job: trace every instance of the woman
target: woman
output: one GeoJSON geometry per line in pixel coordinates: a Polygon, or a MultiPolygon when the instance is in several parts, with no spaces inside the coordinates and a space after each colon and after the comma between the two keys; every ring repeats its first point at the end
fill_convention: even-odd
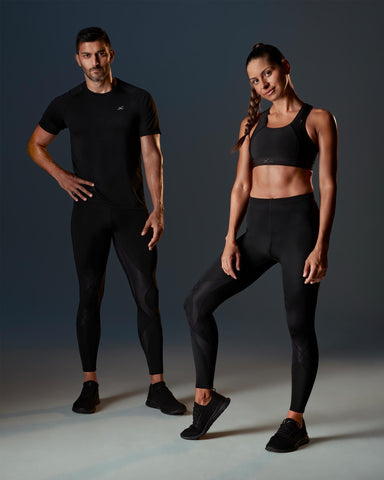
{"type": "Polygon", "coordinates": [[[212,390],[218,342],[217,327],[212,313],[223,301],[246,288],[274,264],[280,263],[282,268],[286,314],[293,347],[292,368],[292,394],[290,407],[287,416],[276,433],[267,444],[266,449],[275,452],[290,452],[309,441],[303,417],[303,413],[314,383],[318,362],[318,352],[314,321],[319,282],[325,277],[327,266],[327,254],[336,201],[337,129],[334,117],[329,112],[306,105],[297,95],[290,78],[290,64],[276,47],[257,43],[248,56],[246,64],[251,86],[251,96],[248,115],[241,124],[239,140],[234,150],[240,149],[237,173],[231,196],[229,227],[222,255],[195,286],[184,304],[190,326],[197,379],[192,425],[181,433],[183,439],[197,439],[206,433],[212,424],[226,408],[231,400],[212,390]],[[312,171],[317,154],[319,155],[319,185],[321,202],[319,210],[313,196],[312,171]],[[239,238],[235,238],[247,210],[247,232],[239,238]],[[262,98],[271,101],[273,106],[260,114],[258,109],[262,98]]]}

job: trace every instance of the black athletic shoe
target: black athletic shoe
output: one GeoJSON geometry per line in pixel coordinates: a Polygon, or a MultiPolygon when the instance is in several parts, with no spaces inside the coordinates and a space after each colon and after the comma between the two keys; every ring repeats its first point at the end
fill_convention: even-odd
{"type": "Polygon", "coordinates": [[[266,450],[273,452],[282,453],[291,452],[296,450],[303,445],[309,443],[309,439],[304,420],[303,421],[302,428],[299,428],[295,420],[287,417],[282,423],[275,435],[273,435],[266,446],[266,450]]]}
{"type": "Polygon", "coordinates": [[[197,440],[207,432],[215,420],[220,416],[230,403],[230,399],[221,395],[214,391],[212,391],[212,396],[210,402],[205,406],[194,403],[193,414],[193,422],[191,426],[181,432],[180,436],[184,439],[191,440],[197,440]]]}
{"type": "Polygon", "coordinates": [[[148,395],[146,402],[146,406],[153,408],[160,409],[162,413],[173,415],[180,415],[184,414],[186,410],[186,406],[180,402],[176,400],[176,399],[163,381],[150,385],[148,395]]]}
{"type": "Polygon", "coordinates": [[[72,409],[73,412],[83,414],[88,414],[95,413],[96,409],[96,405],[100,403],[98,391],[98,383],[91,380],[83,383],[83,387],[80,395],[74,403],[72,409]]]}

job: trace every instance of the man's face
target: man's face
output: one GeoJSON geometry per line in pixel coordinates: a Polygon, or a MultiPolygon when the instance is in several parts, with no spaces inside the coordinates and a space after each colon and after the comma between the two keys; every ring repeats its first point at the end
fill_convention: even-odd
{"type": "Polygon", "coordinates": [[[103,40],[98,40],[93,42],[85,42],[80,44],[78,53],[76,55],[76,59],[78,64],[82,69],[88,79],[95,82],[101,82],[111,74],[111,66],[114,56],[114,51],[107,46],[103,40]]]}

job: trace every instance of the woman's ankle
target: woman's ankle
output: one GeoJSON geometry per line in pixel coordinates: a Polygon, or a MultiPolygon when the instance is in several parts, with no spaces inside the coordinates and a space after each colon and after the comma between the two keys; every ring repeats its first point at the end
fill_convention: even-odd
{"type": "Polygon", "coordinates": [[[195,393],[195,403],[199,404],[200,405],[205,406],[210,402],[211,398],[211,394],[212,390],[210,389],[196,388],[195,393]]]}
{"type": "Polygon", "coordinates": [[[303,422],[303,413],[296,412],[291,410],[289,410],[286,418],[289,418],[295,420],[298,425],[299,428],[302,428],[303,422]]]}

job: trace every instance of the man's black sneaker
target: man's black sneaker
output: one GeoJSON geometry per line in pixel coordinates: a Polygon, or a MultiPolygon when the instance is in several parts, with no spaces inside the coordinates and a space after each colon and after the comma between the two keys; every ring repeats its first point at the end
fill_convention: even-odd
{"type": "Polygon", "coordinates": [[[194,403],[193,414],[193,422],[191,426],[181,432],[180,436],[184,439],[191,440],[197,440],[207,432],[215,420],[220,416],[230,403],[230,399],[221,395],[214,391],[212,391],[212,396],[210,402],[205,406],[194,403]]]}
{"type": "Polygon", "coordinates": [[[296,450],[303,445],[309,443],[309,439],[304,420],[301,428],[299,428],[295,420],[287,417],[282,423],[275,435],[273,435],[266,446],[266,450],[273,452],[282,453],[291,452],[296,450]]]}
{"type": "Polygon", "coordinates": [[[98,391],[98,383],[94,381],[90,380],[83,383],[83,387],[80,395],[74,403],[72,409],[72,411],[76,413],[87,414],[95,413],[96,409],[96,405],[100,403],[98,391]]]}
{"type": "Polygon", "coordinates": [[[153,408],[160,409],[162,413],[173,415],[180,415],[184,414],[186,410],[186,406],[180,402],[176,400],[176,399],[171,392],[167,387],[164,381],[161,381],[154,384],[151,384],[149,388],[148,396],[146,401],[146,405],[153,408]]]}

